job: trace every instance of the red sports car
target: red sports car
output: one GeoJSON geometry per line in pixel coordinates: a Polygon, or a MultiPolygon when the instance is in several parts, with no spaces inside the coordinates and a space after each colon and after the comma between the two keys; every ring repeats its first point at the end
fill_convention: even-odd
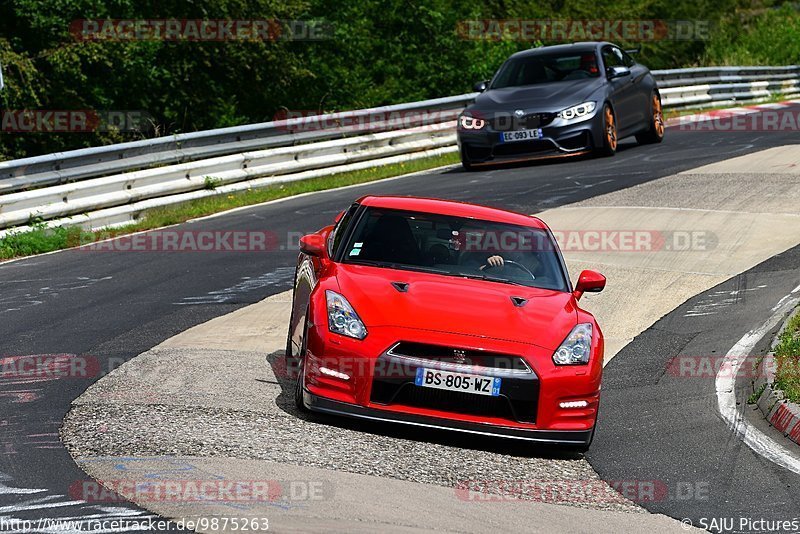
{"type": "Polygon", "coordinates": [[[288,368],[296,371],[295,402],[303,410],[557,444],[585,451],[593,437],[599,401],[603,356],[603,336],[593,316],[577,306],[582,293],[602,291],[606,279],[595,271],[583,271],[573,289],[563,259],[550,229],[539,218],[486,207],[436,199],[366,196],[338,215],[335,224],[301,238],[286,353],[288,368]]]}

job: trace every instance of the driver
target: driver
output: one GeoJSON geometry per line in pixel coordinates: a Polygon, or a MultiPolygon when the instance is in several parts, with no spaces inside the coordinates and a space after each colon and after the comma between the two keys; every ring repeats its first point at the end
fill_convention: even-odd
{"type": "Polygon", "coordinates": [[[525,239],[526,235],[507,235],[509,231],[479,228],[462,228],[457,238],[459,246],[455,249],[463,248],[460,254],[458,264],[479,271],[494,270],[494,274],[501,272],[506,276],[517,279],[532,277],[541,267],[535,249],[529,249],[533,242],[525,239]]]}

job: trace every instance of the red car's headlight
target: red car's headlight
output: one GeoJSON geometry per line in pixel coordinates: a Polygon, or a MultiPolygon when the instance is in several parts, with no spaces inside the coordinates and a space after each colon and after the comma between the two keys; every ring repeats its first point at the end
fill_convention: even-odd
{"type": "Polygon", "coordinates": [[[366,337],[367,331],[365,326],[353,308],[345,297],[331,290],[326,291],[328,323],[331,332],[362,340],[366,337]]]}
{"type": "Polygon", "coordinates": [[[588,364],[591,352],[592,332],[592,327],[591,323],[582,323],[575,326],[567,337],[556,350],[553,356],[553,360],[556,365],[575,365],[588,364]]]}

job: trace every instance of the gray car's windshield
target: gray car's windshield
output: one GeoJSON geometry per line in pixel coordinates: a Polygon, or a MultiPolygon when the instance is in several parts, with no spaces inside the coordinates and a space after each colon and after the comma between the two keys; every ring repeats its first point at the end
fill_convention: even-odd
{"type": "Polygon", "coordinates": [[[563,291],[568,290],[555,243],[548,231],[537,228],[443,215],[376,208],[370,207],[359,220],[343,251],[342,262],[463,277],[563,291]]]}
{"type": "Polygon", "coordinates": [[[583,53],[557,54],[538,54],[509,59],[501,68],[492,84],[491,89],[532,85],[546,83],[594,78],[600,76],[596,55],[593,51],[583,53]]]}

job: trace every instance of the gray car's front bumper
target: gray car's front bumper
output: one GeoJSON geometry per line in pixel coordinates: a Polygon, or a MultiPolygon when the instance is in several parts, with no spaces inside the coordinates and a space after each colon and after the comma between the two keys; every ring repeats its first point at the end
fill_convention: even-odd
{"type": "Polygon", "coordinates": [[[562,126],[545,126],[539,129],[542,137],[533,141],[501,142],[500,137],[502,133],[487,126],[480,130],[466,130],[459,128],[457,134],[458,143],[462,159],[468,164],[494,163],[546,157],[584,154],[603,144],[603,118],[601,113],[596,113],[591,118],[574,124],[562,126]]]}

